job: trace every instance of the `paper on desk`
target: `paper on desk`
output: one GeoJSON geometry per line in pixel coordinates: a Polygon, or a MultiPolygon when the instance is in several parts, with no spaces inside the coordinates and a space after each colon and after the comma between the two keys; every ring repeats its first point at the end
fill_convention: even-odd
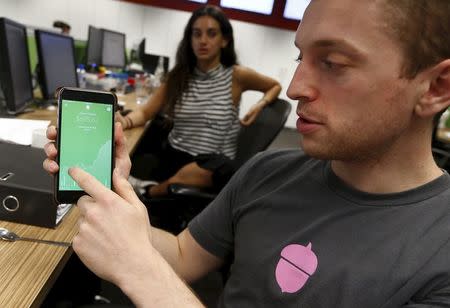
{"type": "Polygon", "coordinates": [[[51,121],[41,120],[28,120],[20,119],[0,118],[0,140],[13,143],[25,145],[32,145],[32,139],[33,131],[37,129],[43,129],[47,128],[51,121]]]}
{"type": "Polygon", "coordinates": [[[62,219],[72,207],[72,204],[59,204],[57,208],[56,225],[60,224],[59,223],[62,219]]]}

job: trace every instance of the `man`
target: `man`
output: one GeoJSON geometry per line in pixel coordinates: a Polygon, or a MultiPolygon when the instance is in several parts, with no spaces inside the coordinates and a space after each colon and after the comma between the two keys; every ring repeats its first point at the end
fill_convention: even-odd
{"type": "Polygon", "coordinates": [[[70,35],[71,26],[65,22],[57,20],[58,21],[54,21],[53,26],[53,27],[62,29],[61,30],[61,33],[66,35],[70,35]]]}
{"type": "MultiPolygon", "coordinates": [[[[73,243],[74,249],[86,265],[101,277],[115,283],[139,306],[157,306],[196,307],[200,304],[180,280],[192,281],[221,266],[226,258],[233,256],[234,260],[219,306],[240,307],[255,306],[308,307],[448,307],[450,303],[450,176],[435,165],[430,146],[434,118],[450,105],[450,2],[442,0],[312,0],[296,33],[295,44],[300,49],[299,64],[288,91],[289,97],[298,101],[298,130],[303,136],[302,147],[306,155],[295,149],[262,154],[245,165],[210,206],[190,223],[187,229],[176,237],[150,227],[145,209],[126,180],[129,164],[121,129],[117,127],[117,168],[114,174],[115,194],[80,169],[71,169],[70,174],[91,197],[82,197],[78,203],[81,214],[79,232],[73,243]]],[[[48,171],[55,172],[59,166],[48,160],[43,164],[48,171]]],[[[47,146],[50,159],[56,155],[54,146],[47,146]]],[[[56,132],[52,127],[47,135],[53,140],[56,132]]]]}

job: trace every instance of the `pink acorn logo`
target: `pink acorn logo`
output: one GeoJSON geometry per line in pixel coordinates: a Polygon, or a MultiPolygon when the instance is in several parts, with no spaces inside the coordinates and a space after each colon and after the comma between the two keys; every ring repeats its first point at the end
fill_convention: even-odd
{"type": "Polygon", "coordinates": [[[310,276],[312,276],[317,269],[318,261],[316,254],[311,249],[312,244],[310,242],[306,247],[296,244],[291,244],[285,247],[281,252],[281,257],[277,265],[275,272],[276,280],[283,293],[294,293],[300,290],[306,283],[310,276]]]}

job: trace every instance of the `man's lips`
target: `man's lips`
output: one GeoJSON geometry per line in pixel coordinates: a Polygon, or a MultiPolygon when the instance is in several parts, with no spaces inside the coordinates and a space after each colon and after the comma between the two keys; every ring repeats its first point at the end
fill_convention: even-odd
{"type": "Polygon", "coordinates": [[[324,124],[317,120],[313,117],[309,116],[299,113],[297,114],[299,118],[302,122],[313,124],[324,124]]]}
{"type": "Polygon", "coordinates": [[[310,133],[318,129],[319,127],[324,124],[315,119],[311,117],[306,116],[302,114],[298,114],[299,117],[296,124],[297,128],[297,129],[300,133],[305,134],[310,133]]]}

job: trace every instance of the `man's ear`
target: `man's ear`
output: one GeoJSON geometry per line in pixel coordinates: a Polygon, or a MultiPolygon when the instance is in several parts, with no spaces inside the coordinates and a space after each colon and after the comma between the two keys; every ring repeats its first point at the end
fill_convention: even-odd
{"type": "Polygon", "coordinates": [[[425,72],[428,76],[428,81],[429,83],[427,89],[420,98],[419,102],[415,105],[415,113],[420,116],[425,117],[430,117],[436,114],[450,106],[450,59],[446,59],[425,72]]]}

